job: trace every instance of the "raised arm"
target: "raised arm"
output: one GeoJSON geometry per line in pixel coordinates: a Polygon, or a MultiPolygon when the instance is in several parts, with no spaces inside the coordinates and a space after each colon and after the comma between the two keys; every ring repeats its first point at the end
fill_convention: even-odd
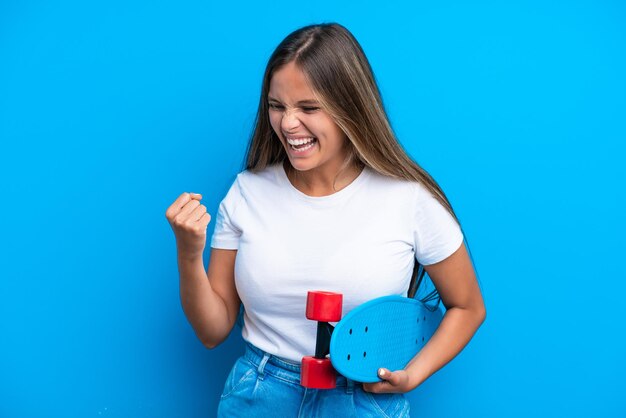
{"type": "Polygon", "coordinates": [[[202,259],[186,259],[179,254],[180,290],[181,303],[186,316],[198,337],[206,347],[213,348],[223,342],[228,336],[236,321],[240,305],[240,300],[237,293],[234,281],[234,264],[237,251],[212,248],[207,274],[205,272],[202,259]]]}
{"type": "Polygon", "coordinates": [[[236,320],[240,304],[234,281],[234,267],[237,250],[212,249],[207,274],[205,270],[202,256],[206,243],[206,231],[211,218],[204,205],[200,204],[201,194],[182,193],[166,211],[166,216],[176,236],[180,282],[180,296],[183,309],[197,336],[207,348],[213,348],[225,340],[232,329],[236,320]]]}

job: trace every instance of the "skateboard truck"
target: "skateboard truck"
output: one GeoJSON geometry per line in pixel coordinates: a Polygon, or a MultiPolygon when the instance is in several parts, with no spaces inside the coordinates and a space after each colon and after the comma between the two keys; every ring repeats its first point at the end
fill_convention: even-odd
{"type": "Polygon", "coordinates": [[[307,295],[306,315],[307,319],[318,321],[317,330],[315,356],[307,356],[303,357],[302,361],[300,382],[302,386],[309,388],[320,389],[332,389],[336,387],[336,372],[330,360],[327,356],[330,351],[330,342],[332,333],[335,328],[328,322],[337,322],[341,319],[342,311],[342,294],[322,291],[309,291],[307,295]]]}

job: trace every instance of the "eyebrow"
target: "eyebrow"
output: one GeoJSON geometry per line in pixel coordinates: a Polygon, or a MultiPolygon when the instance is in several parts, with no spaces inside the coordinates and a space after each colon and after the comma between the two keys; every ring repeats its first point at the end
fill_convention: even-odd
{"type": "MultiPolygon", "coordinates": [[[[310,99],[304,99],[306,100],[301,100],[296,103],[297,105],[308,104],[318,104],[320,103],[316,100],[310,99]]],[[[269,96],[268,97],[268,101],[274,101],[280,103],[278,100],[269,96]]]]}

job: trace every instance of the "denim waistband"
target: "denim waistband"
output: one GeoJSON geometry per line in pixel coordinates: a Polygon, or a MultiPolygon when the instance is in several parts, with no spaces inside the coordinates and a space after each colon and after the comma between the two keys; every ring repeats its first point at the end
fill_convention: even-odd
{"type": "MultiPolygon", "coordinates": [[[[259,348],[246,341],[246,349],[243,356],[253,364],[261,375],[267,373],[274,376],[292,383],[300,384],[300,364],[265,352],[259,348]]],[[[337,373],[336,386],[353,388],[356,382],[346,378],[346,377],[337,373]]]]}

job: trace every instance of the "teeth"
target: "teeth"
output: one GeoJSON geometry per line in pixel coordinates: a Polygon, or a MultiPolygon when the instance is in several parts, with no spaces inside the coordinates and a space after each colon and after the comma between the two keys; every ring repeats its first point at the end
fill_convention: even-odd
{"type": "Polygon", "coordinates": [[[312,143],[309,144],[304,146],[305,147],[299,148],[295,148],[295,146],[291,146],[291,149],[297,152],[303,152],[313,147],[315,145],[312,143]]]}
{"type": "Polygon", "coordinates": [[[305,144],[314,140],[313,136],[309,138],[297,139],[287,139],[287,142],[291,145],[301,145],[305,144]]]}

